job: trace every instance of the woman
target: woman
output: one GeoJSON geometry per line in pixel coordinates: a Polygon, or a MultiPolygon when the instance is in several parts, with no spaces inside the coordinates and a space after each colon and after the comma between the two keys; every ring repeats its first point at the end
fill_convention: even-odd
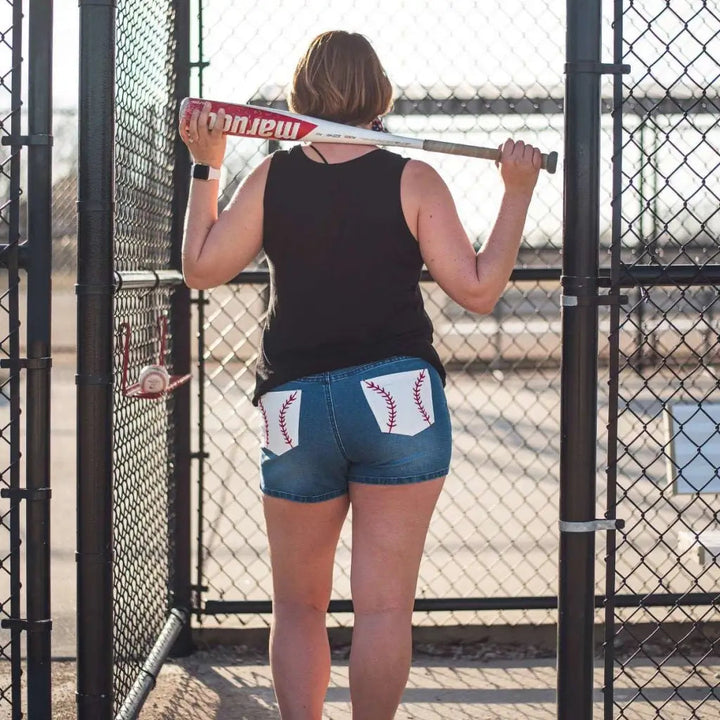
{"type": "MultiPolygon", "coordinates": [[[[450,423],[443,390],[445,372],[432,344],[432,326],[424,310],[418,283],[423,262],[442,289],[464,309],[488,314],[505,287],[514,266],[527,211],[541,164],[540,151],[519,141],[506,141],[499,166],[505,190],[496,222],[484,247],[476,253],[460,222],[449,189],[431,166],[375,147],[322,143],[275,152],[250,173],[224,212],[217,215],[218,175],[227,142],[220,130],[207,130],[208,106],[179,128],[195,163],[185,225],[183,272],[188,286],[202,290],[228,282],[265,249],[272,282],[253,401],[259,408],[262,428],[261,483],[273,574],[273,619],[269,652],[275,691],[283,720],[319,720],[330,676],[330,655],[325,620],[331,592],[334,555],[343,523],[352,506],[351,590],[355,613],[349,673],[353,720],[389,720],[394,717],[408,678],[411,659],[411,617],[420,562],[430,519],[447,473],[451,451],[450,423]]],[[[370,128],[391,108],[391,86],[374,51],[363,36],[333,30],[316,37],[296,68],[289,105],[294,112],[370,128]]],[[[215,128],[224,126],[221,110],[215,128]]]]}

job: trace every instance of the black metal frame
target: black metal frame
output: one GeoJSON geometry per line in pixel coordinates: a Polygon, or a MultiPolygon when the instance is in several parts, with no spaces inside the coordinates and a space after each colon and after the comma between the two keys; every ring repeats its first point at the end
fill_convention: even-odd
{"type": "MultiPolygon", "coordinates": [[[[598,314],[600,122],[601,0],[567,0],[564,204],[561,411],[560,490],[560,522],[591,522],[595,520],[598,314]]],[[[594,531],[564,533],[561,529],[559,555],[557,692],[558,720],[592,720],[595,546],[594,531]]]]}
{"type": "MultiPolygon", "coordinates": [[[[17,494],[20,488],[20,462],[21,458],[20,441],[20,329],[18,289],[19,281],[20,205],[20,152],[14,152],[10,162],[10,172],[9,245],[6,251],[8,272],[8,286],[14,288],[8,299],[10,387],[10,443],[9,492],[16,493],[16,497],[11,499],[9,514],[10,533],[10,617],[6,622],[21,617],[20,524],[20,504],[17,494]]],[[[15,111],[11,120],[11,137],[20,137],[21,121],[19,109],[22,103],[21,83],[22,47],[22,3],[16,0],[13,5],[13,43],[12,106],[15,111]]],[[[11,677],[12,681],[11,698],[13,720],[22,717],[21,625],[13,622],[9,627],[10,633],[11,677]]]]}
{"type": "Polygon", "coordinates": [[[113,645],[112,622],[112,514],[113,304],[114,279],[113,272],[114,205],[115,1],[80,0],[80,70],[78,171],[77,376],[77,601],[77,707],[79,720],[110,718],[113,706],[112,677],[113,645]]]}
{"type": "MultiPolygon", "coordinates": [[[[606,649],[613,648],[615,629],[615,610],[619,605],[615,585],[615,572],[617,537],[616,532],[609,532],[606,539],[606,566],[605,589],[606,598],[604,618],[604,645],[606,649]]],[[[608,416],[613,419],[618,416],[620,340],[620,304],[610,307],[608,416]]],[[[612,235],[614,241],[620,237],[621,228],[622,126],[622,111],[617,111],[614,116],[613,131],[613,190],[612,235]]],[[[608,439],[606,513],[607,517],[617,517],[617,476],[618,430],[617,423],[608,423],[608,439]]],[[[622,0],[614,0],[614,34],[613,51],[615,64],[622,61],[623,16],[622,9],[622,0]]],[[[611,252],[610,293],[617,296],[621,287],[620,269],[621,263],[621,243],[613,242],[611,252]]],[[[608,660],[610,653],[606,652],[603,688],[609,702],[604,703],[604,720],[612,720],[612,691],[614,680],[613,662],[608,660]]],[[[614,106],[619,109],[622,102],[622,83],[616,80],[613,89],[614,106]]],[[[653,271],[657,268],[646,268],[653,271]]]]}
{"type": "Polygon", "coordinates": [[[10,446],[7,487],[3,489],[2,495],[10,499],[8,518],[10,546],[8,552],[10,591],[8,617],[3,619],[2,626],[10,632],[11,691],[9,701],[11,706],[12,720],[17,720],[22,716],[21,617],[21,580],[20,557],[21,533],[20,502],[20,467],[21,455],[20,416],[20,368],[19,268],[24,266],[24,258],[20,258],[20,214],[19,201],[21,192],[19,140],[21,129],[20,108],[22,104],[22,3],[16,0],[13,5],[11,104],[14,111],[10,121],[10,138],[3,138],[3,142],[15,138],[17,143],[9,162],[9,173],[10,177],[8,219],[8,245],[2,249],[3,264],[8,270],[8,296],[7,301],[8,323],[8,356],[1,364],[9,370],[9,396],[10,424],[8,429],[10,446]]]}
{"type": "Polygon", "coordinates": [[[32,3],[29,16],[28,137],[28,232],[30,251],[28,266],[27,371],[26,508],[27,537],[26,541],[28,714],[30,718],[49,717],[52,704],[51,693],[50,522],[50,406],[51,350],[52,166],[52,0],[32,3]]]}
{"type": "MultiPolygon", "coordinates": [[[[172,650],[175,656],[187,655],[193,648],[190,625],[187,614],[192,606],[191,556],[192,552],[191,525],[192,470],[191,425],[191,387],[188,383],[175,392],[174,417],[174,453],[176,460],[174,510],[174,575],[170,601],[173,608],[181,608],[185,618],[172,650]]],[[[174,331],[171,360],[175,372],[180,375],[190,374],[192,361],[191,304],[191,291],[182,281],[182,248],[184,215],[189,191],[190,157],[180,138],[176,135],[173,182],[174,186],[173,205],[172,249],[171,264],[180,280],[172,295],[170,320],[174,331]]],[[[176,67],[175,102],[178,107],[181,100],[190,94],[190,9],[188,0],[175,2],[176,34],[176,67]]]]}
{"type": "Polygon", "coordinates": [[[8,245],[3,248],[3,265],[8,271],[9,356],[1,365],[10,370],[10,481],[0,494],[10,501],[9,520],[10,605],[9,616],[1,623],[10,633],[12,719],[23,717],[22,698],[21,633],[26,631],[27,681],[27,714],[32,720],[51,716],[51,689],[50,542],[50,473],[51,263],[52,95],[52,0],[33,3],[28,16],[28,135],[21,136],[22,2],[13,2],[12,74],[10,135],[3,138],[3,145],[11,146],[9,228],[8,245]],[[20,152],[27,147],[27,234],[31,240],[21,244],[19,203],[21,182],[20,152]],[[19,268],[27,271],[27,294],[26,357],[20,357],[19,286],[19,268]],[[26,390],[25,487],[20,487],[21,438],[20,433],[20,370],[26,371],[26,390]],[[25,504],[26,609],[23,617],[21,599],[21,502],[25,504]]]}

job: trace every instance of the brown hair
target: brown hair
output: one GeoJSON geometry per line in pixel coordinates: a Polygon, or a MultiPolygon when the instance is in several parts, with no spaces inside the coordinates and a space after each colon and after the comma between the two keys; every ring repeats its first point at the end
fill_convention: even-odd
{"type": "Polygon", "coordinates": [[[342,31],[329,31],[316,36],[296,67],[288,103],[291,110],[298,113],[352,125],[366,124],[389,111],[392,105],[392,86],[374,50],[366,38],[361,34],[342,31]]]}

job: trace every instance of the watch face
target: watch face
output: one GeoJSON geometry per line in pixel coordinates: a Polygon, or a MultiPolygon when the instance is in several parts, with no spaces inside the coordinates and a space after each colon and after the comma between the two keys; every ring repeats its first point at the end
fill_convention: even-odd
{"type": "Polygon", "coordinates": [[[221,170],[205,164],[193,164],[192,169],[192,177],[197,179],[208,180],[220,179],[221,175],[221,170]]]}

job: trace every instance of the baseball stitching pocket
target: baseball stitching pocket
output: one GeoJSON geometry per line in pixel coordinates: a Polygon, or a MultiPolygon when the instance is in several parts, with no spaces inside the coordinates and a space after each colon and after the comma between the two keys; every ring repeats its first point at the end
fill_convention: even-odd
{"type": "Polygon", "coordinates": [[[434,423],[434,415],[431,380],[427,369],[397,373],[362,380],[361,385],[365,398],[382,432],[387,433],[414,436],[434,423]]]}
{"type": "Polygon", "coordinates": [[[301,396],[302,390],[267,392],[257,401],[261,419],[261,434],[263,446],[279,456],[299,445],[299,427],[301,396]]]}

